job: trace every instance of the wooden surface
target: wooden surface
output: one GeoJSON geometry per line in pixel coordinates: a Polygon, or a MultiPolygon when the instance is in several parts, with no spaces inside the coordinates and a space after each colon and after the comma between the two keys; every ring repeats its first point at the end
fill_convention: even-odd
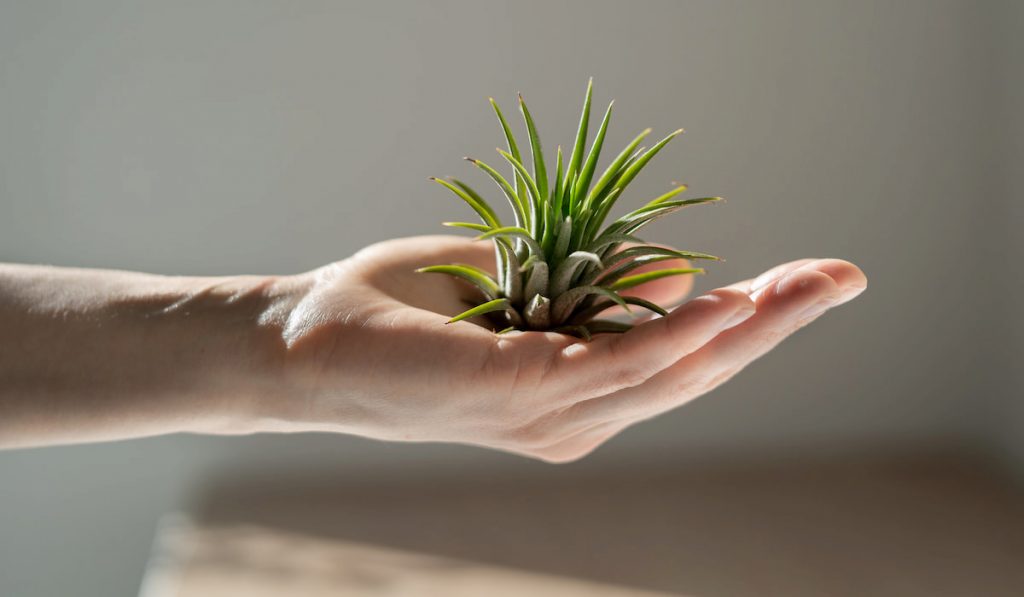
{"type": "Polygon", "coordinates": [[[244,483],[214,491],[194,519],[195,523],[162,558],[162,578],[177,579],[175,592],[145,597],[288,594],[315,595],[619,595],[618,586],[683,595],[706,596],[1015,596],[1024,595],[1024,501],[1020,492],[969,462],[933,458],[924,460],[851,462],[793,466],[737,465],[644,474],[622,472],[582,476],[556,466],[540,478],[522,479],[475,475],[441,481],[356,487],[296,479],[244,483]]]}

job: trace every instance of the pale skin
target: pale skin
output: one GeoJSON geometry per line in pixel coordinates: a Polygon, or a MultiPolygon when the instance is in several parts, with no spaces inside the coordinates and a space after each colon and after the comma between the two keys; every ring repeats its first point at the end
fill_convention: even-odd
{"type": "Polygon", "coordinates": [[[487,243],[447,236],[425,236],[378,243],[345,260],[306,273],[290,276],[172,277],[127,272],[0,264],[0,447],[20,447],[133,438],[171,433],[244,434],[263,432],[335,432],[385,440],[453,442],[487,447],[558,463],[580,459],[629,426],[678,407],[716,388],[798,329],[865,290],[866,276],[853,264],[835,259],[801,259],[682,303],[693,282],[687,277],[661,279],[634,292],[664,305],[680,304],[665,318],[651,318],[623,335],[598,335],[590,343],[556,333],[520,332],[498,335],[469,321],[446,325],[448,317],[463,310],[471,289],[456,279],[413,271],[427,264],[462,262],[493,268],[493,253],[487,243]]]}

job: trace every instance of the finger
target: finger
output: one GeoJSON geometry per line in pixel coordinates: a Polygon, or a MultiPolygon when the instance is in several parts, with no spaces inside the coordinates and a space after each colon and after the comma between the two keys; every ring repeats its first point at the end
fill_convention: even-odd
{"type": "Polygon", "coordinates": [[[599,396],[641,383],[703,345],[722,331],[750,317],[754,311],[754,306],[746,294],[732,289],[719,289],[695,299],[664,317],[640,325],[626,333],[618,335],[601,335],[591,342],[579,342],[567,346],[554,355],[543,383],[551,383],[555,387],[564,388],[561,403],[570,403],[599,396]]]}
{"type": "Polygon", "coordinates": [[[810,258],[806,258],[778,265],[764,272],[756,277],[740,281],[728,286],[730,288],[734,288],[750,294],[759,289],[760,289],[777,280],[786,274],[815,260],[810,258]]]}
{"type": "Polygon", "coordinates": [[[739,282],[729,286],[749,293],[754,299],[758,293],[783,276],[798,269],[813,269],[828,274],[843,290],[843,302],[852,298],[865,288],[867,283],[866,277],[860,269],[850,262],[838,259],[814,259],[806,258],[777,266],[763,273],[755,278],[739,282]]]}
{"type": "Polygon", "coordinates": [[[752,361],[770,350],[809,319],[817,316],[824,309],[841,301],[844,291],[828,274],[813,268],[798,267],[763,290],[756,299],[757,312],[744,322],[722,333],[702,347],[652,378],[641,386],[630,388],[609,396],[578,404],[568,416],[590,420],[602,420],[626,418],[646,418],[676,407],[719,385],[752,361]]]}
{"type": "Polygon", "coordinates": [[[395,307],[404,305],[436,313],[445,314],[450,317],[467,309],[466,301],[478,300],[481,295],[470,283],[444,275],[416,273],[423,266],[456,263],[466,263],[493,273],[495,263],[493,244],[455,236],[424,236],[391,240],[373,245],[361,251],[341,264],[358,272],[359,277],[392,301],[395,307]]]}
{"type": "Polygon", "coordinates": [[[494,246],[492,242],[477,241],[471,238],[448,235],[428,235],[388,240],[369,246],[353,255],[352,260],[360,267],[373,271],[393,272],[400,271],[412,271],[423,266],[456,262],[470,264],[492,272],[495,268],[494,246]]]}

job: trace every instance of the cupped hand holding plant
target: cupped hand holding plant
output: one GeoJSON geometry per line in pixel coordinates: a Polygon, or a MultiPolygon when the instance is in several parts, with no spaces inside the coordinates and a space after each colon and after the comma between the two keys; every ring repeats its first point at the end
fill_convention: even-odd
{"type": "MultiPolygon", "coordinates": [[[[457,442],[495,448],[555,462],[577,460],[629,426],[679,406],[717,387],[789,335],[830,308],[852,299],[866,287],[866,278],[855,265],[835,259],[807,259],[781,265],[757,277],[711,291],[623,334],[599,334],[588,342],[555,332],[510,332],[502,335],[469,323],[446,325],[448,314],[459,309],[467,297],[467,287],[454,279],[416,275],[414,269],[435,261],[460,261],[485,269],[493,265],[493,253],[487,245],[447,235],[393,240],[371,246],[350,259],[310,273],[284,333],[289,343],[289,394],[271,402],[273,415],[262,418],[268,431],[335,431],[388,440],[457,442]]],[[[665,304],[679,302],[690,289],[690,278],[665,278],[638,288],[639,297],[665,304]]],[[[661,264],[685,268],[685,263],[661,264]]]]}

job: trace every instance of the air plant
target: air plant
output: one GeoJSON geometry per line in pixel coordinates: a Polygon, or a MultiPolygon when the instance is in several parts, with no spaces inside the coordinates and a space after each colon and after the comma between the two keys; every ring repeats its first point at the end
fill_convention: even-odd
{"type": "Polygon", "coordinates": [[[621,292],[663,277],[704,273],[702,268],[668,268],[636,273],[637,268],[656,262],[675,259],[718,260],[717,256],[651,245],[635,236],[641,228],[661,217],[692,205],[720,201],[719,197],[677,199],[688,187],[681,185],[604,225],[618,199],[649,161],[683,130],[676,130],[647,149],[640,146],[652,129],[641,131],[598,176],[597,167],[614,102],[606,110],[588,152],[585,148],[590,120],[592,80],[588,85],[574,145],[566,161],[560,145],[556,151],[554,172],[548,173],[535,123],[521,95],[518,100],[528,136],[532,167],[528,168],[507,120],[493,98],[489,100],[504,134],[508,149],[497,151],[513,170],[508,178],[479,159],[465,158],[495,182],[511,209],[514,224],[506,225],[492,206],[480,194],[458,179],[430,178],[458,196],[475,211],[481,222],[447,222],[443,225],[477,231],[479,240],[491,240],[496,254],[495,275],[469,264],[433,265],[416,271],[452,275],[471,284],[480,296],[470,309],[451,318],[450,323],[481,316],[499,333],[512,330],[555,331],[589,339],[595,333],[620,333],[631,329],[631,324],[596,317],[616,304],[632,314],[632,305],[666,316],[665,309],[645,299],[625,295],[621,292]]]}

